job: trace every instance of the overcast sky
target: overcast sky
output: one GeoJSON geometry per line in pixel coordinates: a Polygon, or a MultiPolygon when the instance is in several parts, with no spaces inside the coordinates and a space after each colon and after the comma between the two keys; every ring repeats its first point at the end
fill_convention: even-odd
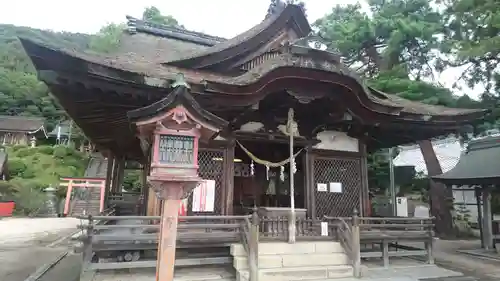
{"type": "MultiPolygon", "coordinates": [[[[250,28],[261,21],[265,15],[270,0],[134,0],[86,0],[82,1],[58,0],[0,0],[0,23],[4,23],[50,30],[89,33],[97,32],[104,25],[111,22],[119,23],[124,22],[126,15],[140,17],[145,7],[156,6],[162,13],[171,15],[188,29],[228,38],[232,37],[250,28]]],[[[312,22],[329,12],[334,5],[355,3],[359,0],[305,0],[309,21],[312,22]]],[[[443,84],[450,87],[460,75],[460,71],[450,70],[440,74],[439,81],[443,84]]],[[[478,95],[472,91],[466,91],[472,98],[478,95]]]]}

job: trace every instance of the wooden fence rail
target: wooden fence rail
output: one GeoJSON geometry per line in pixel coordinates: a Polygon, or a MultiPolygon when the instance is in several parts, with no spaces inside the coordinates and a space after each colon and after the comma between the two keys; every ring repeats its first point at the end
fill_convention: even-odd
{"type": "MultiPolygon", "coordinates": [[[[389,266],[389,257],[427,255],[429,263],[433,263],[432,251],[433,231],[433,218],[391,218],[359,217],[356,212],[352,217],[325,217],[321,219],[297,218],[297,240],[328,240],[340,242],[349,258],[353,267],[354,277],[361,277],[361,260],[367,258],[382,258],[385,266],[389,266]],[[389,244],[405,241],[426,243],[426,249],[422,251],[389,251],[389,244]],[[380,246],[377,251],[373,251],[375,244],[380,246]],[[372,251],[367,251],[367,247],[363,247],[372,245],[372,251]]],[[[149,267],[156,267],[156,261],[139,261],[140,255],[126,253],[157,249],[160,216],[103,216],[80,217],[88,220],[88,224],[83,224],[79,227],[86,232],[80,238],[84,243],[84,261],[94,269],[107,269],[149,267]],[[121,253],[123,262],[111,263],[96,263],[92,258],[101,254],[110,252],[121,253]],[[95,223],[100,220],[100,224],[95,223]]],[[[288,231],[288,217],[259,217],[255,209],[253,214],[248,216],[179,216],[177,243],[178,248],[204,247],[216,245],[228,246],[233,243],[242,243],[247,252],[250,272],[250,281],[258,281],[258,243],[270,240],[287,241],[288,231]]],[[[176,260],[176,265],[185,265],[182,260],[176,260]]],[[[212,264],[227,262],[213,259],[212,264]]]]}

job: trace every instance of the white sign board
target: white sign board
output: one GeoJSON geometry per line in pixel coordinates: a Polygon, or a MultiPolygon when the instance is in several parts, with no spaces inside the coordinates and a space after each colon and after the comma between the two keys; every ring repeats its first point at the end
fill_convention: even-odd
{"type": "Polygon", "coordinates": [[[194,189],[193,193],[192,212],[214,212],[215,190],[215,180],[204,180],[194,189]]]}
{"type": "Polygon", "coordinates": [[[328,222],[321,222],[321,236],[328,236],[328,222]]]}
{"type": "Polygon", "coordinates": [[[419,218],[428,218],[431,216],[429,215],[430,211],[429,208],[425,206],[416,206],[414,212],[414,217],[419,218]]]}
{"type": "Polygon", "coordinates": [[[329,185],[329,191],[332,193],[342,193],[342,183],[338,182],[330,182],[329,185]]]}
{"type": "Polygon", "coordinates": [[[408,217],[408,202],[406,197],[396,197],[396,206],[397,216],[400,217],[408,217]]]}
{"type": "Polygon", "coordinates": [[[327,192],[328,190],[328,185],[325,183],[318,183],[317,186],[317,191],[320,192],[327,192]]]}

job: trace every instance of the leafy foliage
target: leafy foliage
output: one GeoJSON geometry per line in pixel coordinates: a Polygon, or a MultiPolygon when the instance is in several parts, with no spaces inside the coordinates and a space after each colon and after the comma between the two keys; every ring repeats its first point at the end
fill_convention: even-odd
{"type": "Polygon", "coordinates": [[[143,13],[143,20],[148,21],[154,23],[171,26],[184,27],[180,25],[176,19],[169,15],[162,15],[162,14],[159,9],[154,6],[150,6],[145,9],[143,13]]]}
{"type": "Polygon", "coordinates": [[[448,55],[448,60],[445,61],[445,65],[456,66],[464,66],[465,70],[462,77],[471,88],[480,83],[484,85],[486,89],[485,94],[492,95],[498,95],[498,82],[500,73],[498,67],[500,60],[500,2],[489,0],[481,0],[477,1],[467,0],[442,0],[437,2],[446,7],[442,15],[445,26],[444,31],[444,38],[441,50],[448,55]]]}
{"type": "Polygon", "coordinates": [[[9,181],[22,185],[29,185],[38,189],[42,190],[50,186],[57,187],[61,177],[83,177],[88,161],[87,155],[67,146],[57,146],[53,147],[47,146],[41,146],[33,148],[21,146],[7,147],[7,152],[9,156],[8,161],[9,174],[13,178],[9,181]]]}

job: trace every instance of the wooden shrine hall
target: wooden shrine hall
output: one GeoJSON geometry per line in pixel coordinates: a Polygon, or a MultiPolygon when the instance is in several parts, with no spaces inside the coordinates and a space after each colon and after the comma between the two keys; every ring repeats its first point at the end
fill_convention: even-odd
{"type": "MultiPolygon", "coordinates": [[[[219,215],[246,214],[251,207],[267,207],[273,211],[290,208],[289,138],[287,128],[292,122],[298,131],[293,136],[295,160],[293,177],[295,184],[294,196],[298,214],[313,218],[350,216],[355,208],[365,215],[370,207],[368,203],[367,152],[422,140],[455,132],[482,119],[485,114],[484,110],[447,108],[409,101],[371,88],[353,71],[342,64],[340,56],[330,50],[314,35],[301,6],[289,4],[270,8],[264,20],[231,40],[169,26],[165,26],[128,17],[128,27],[124,31],[119,49],[108,55],[87,54],[20,38],[39,75],[62,106],[90,140],[111,159],[107,175],[107,192],[119,190],[126,161],[136,161],[142,164],[145,188],[149,169],[152,141],[139,137],[132,118],[136,110],[149,111],[154,114],[180,104],[201,118],[213,121],[220,126],[219,132],[201,144],[198,153],[198,175],[205,180],[203,196],[197,199],[192,196],[186,204],[188,215],[210,214],[219,215]],[[184,85],[181,92],[176,86],[184,85]]],[[[159,215],[159,205],[152,189],[143,188],[148,215],[159,215]]],[[[193,148],[179,143],[178,149],[181,154],[193,148]]]]}

